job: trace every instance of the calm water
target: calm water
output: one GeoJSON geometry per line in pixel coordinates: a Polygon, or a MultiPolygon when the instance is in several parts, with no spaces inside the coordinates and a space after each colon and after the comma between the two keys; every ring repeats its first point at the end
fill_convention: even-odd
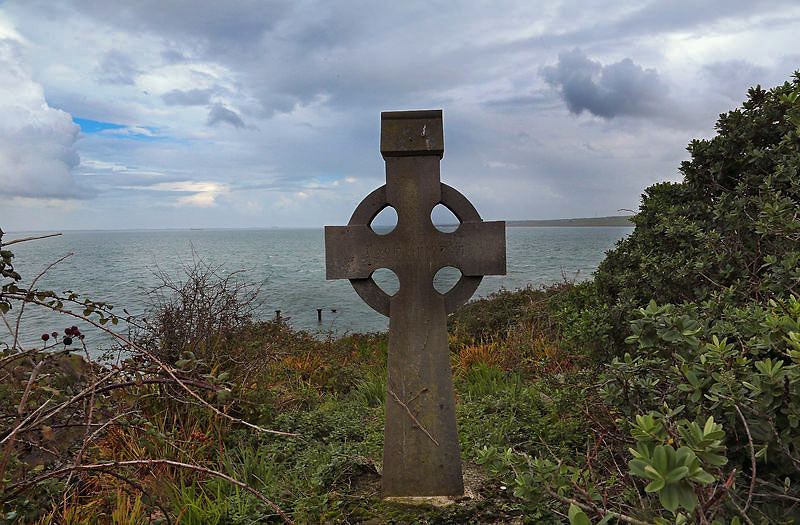
{"type": "MultiPolygon", "coordinates": [[[[154,273],[157,269],[179,279],[182,265],[192,264],[192,249],[209,265],[222,267],[222,271],[245,270],[242,275],[250,282],[266,281],[261,291],[265,316],[271,316],[279,309],[295,328],[334,333],[379,331],[388,329],[388,319],[365,306],[346,280],[325,281],[323,229],[266,229],[260,230],[91,231],[65,232],[63,236],[12,245],[16,269],[27,283],[46,266],[68,252],[75,253],[51,269],[39,282],[39,289],[72,290],[92,299],[107,301],[119,310],[124,307],[132,314],[144,314],[148,304],[145,292],[161,283],[154,273]],[[317,323],[317,308],[323,308],[323,323],[317,323]]],[[[475,295],[485,296],[502,288],[513,289],[530,285],[537,286],[562,280],[562,272],[570,278],[587,279],[614,243],[632,231],[629,227],[516,227],[507,229],[507,276],[486,276],[475,295]]],[[[43,332],[62,331],[74,321],[28,306],[21,325],[21,339],[25,345],[36,343],[43,332]]],[[[77,323],[91,341],[106,341],[105,336],[77,323]]],[[[5,241],[24,236],[24,232],[6,233],[5,241]]],[[[7,332],[3,326],[0,341],[9,341],[7,332]]],[[[445,280],[458,277],[451,274],[445,280]]],[[[392,283],[383,282],[388,289],[392,283]]]]}

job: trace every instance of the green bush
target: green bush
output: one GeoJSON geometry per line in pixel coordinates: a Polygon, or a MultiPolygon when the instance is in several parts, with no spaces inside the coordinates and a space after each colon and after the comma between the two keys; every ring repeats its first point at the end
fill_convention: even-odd
{"type": "Polygon", "coordinates": [[[800,196],[800,133],[795,122],[800,101],[794,93],[800,91],[800,75],[798,71],[790,81],[767,92],[758,86],[749,90],[748,98],[740,108],[721,115],[716,127],[718,133],[713,139],[693,140],[688,147],[691,158],[680,165],[683,182],[655,184],[645,191],[638,213],[633,219],[635,230],[609,252],[595,274],[600,301],[611,306],[608,317],[615,343],[621,343],[627,332],[627,312],[644,305],[653,298],[660,304],[704,301],[712,298],[718,302],[761,302],[798,292],[800,277],[800,222],[796,218],[800,196]]]}

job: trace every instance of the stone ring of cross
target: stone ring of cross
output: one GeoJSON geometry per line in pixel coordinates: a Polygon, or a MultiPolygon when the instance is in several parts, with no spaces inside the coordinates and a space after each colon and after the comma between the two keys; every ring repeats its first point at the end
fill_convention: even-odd
{"type": "MultiPolygon", "coordinates": [[[[441,204],[447,207],[456,217],[459,221],[459,229],[466,222],[481,222],[481,217],[467,198],[454,188],[441,182],[441,204]]],[[[385,184],[375,190],[362,200],[355,210],[349,221],[348,226],[364,225],[369,226],[374,218],[384,209],[390,205],[387,199],[385,184]]],[[[350,279],[351,284],[359,296],[371,307],[378,312],[388,317],[390,313],[390,302],[391,296],[381,289],[371,276],[363,279],[350,279]]],[[[448,314],[452,313],[469,299],[477,289],[482,280],[482,276],[468,276],[463,274],[453,288],[444,294],[445,308],[448,314]]],[[[436,228],[431,221],[430,228],[436,228]]]]}

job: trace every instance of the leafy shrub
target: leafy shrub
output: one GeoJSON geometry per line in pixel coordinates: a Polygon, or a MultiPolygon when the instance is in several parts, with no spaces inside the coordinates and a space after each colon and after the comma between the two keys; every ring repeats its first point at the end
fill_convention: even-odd
{"type": "Polygon", "coordinates": [[[653,299],[660,304],[707,300],[766,303],[769,299],[783,297],[787,293],[797,293],[800,279],[800,226],[796,214],[800,201],[800,133],[795,122],[800,101],[794,93],[800,92],[800,72],[796,72],[791,81],[768,91],[758,86],[749,90],[748,98],[740,108],[721,115],[716,126],[717,134],[713,139],[693,140],[687,147],[692,158],[679,166],[684,182],[656,184],[645,190],[638,213],[633,219],[635,228],[631,235],[619,242],[600,265],[595,278],[600,299],[611,307],[608,317],[615,343],[621,343],[627,329],[626,313],[653,299]]]}

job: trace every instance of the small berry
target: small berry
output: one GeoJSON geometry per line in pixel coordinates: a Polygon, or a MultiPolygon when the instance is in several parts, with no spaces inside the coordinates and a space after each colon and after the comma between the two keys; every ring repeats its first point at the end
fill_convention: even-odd
{"type": "Polygon", "coordinates": [[[41,338],[43,341],[47,341],[49,339],[50,335],[45,333],[45,334],[42,335],[41,338]]]}
{"type": "Polygon", "coordinates": [[[51,335],[55,338],[59,336],[58,332],[52,332],[51,335]]]}
{"type": "Polygon", "coordinates": [[[85,335],[84,334],[79,334],[78,338],[79,337],[82,341],[85,337],[85,335]]]}
{"type": "Polygon", "coordinates": [[[62,343],[66,346],[72,344],[72,340],[71,337],[64,337],[62,343]]]}
{"type": "Polygon", "coordinates": [[[71,328],[67,328],[66,330],[65,328],[64,334],[68,336],[72,335],[72,330],[71,328]]]}
{"type": "Polygon", "coordinates": [[[72,331],[74,332],[78,332],[78,327],[74,325],[71,328],[72,331]]]}

